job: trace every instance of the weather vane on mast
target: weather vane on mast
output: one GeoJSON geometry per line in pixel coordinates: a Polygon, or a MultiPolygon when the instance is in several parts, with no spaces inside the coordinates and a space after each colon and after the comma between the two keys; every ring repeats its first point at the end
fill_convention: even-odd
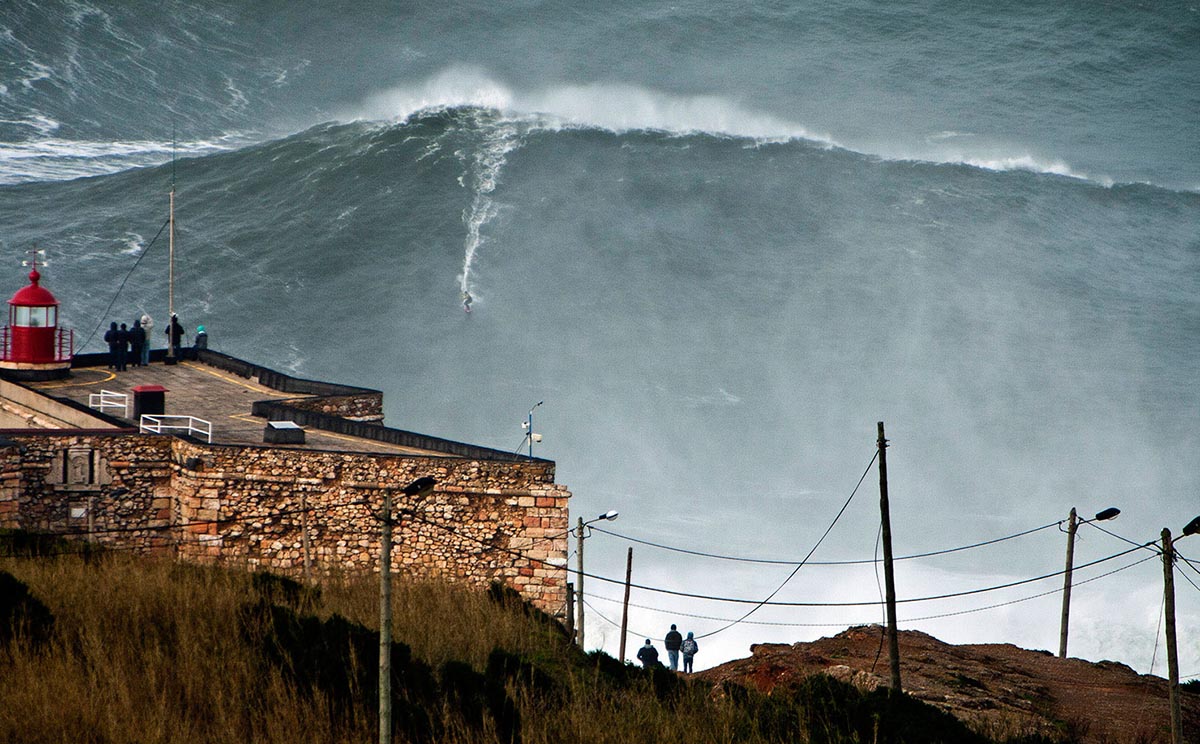
{"type": "Polygon", "coordinates": [[[531,461],[533,458],[533,446],[534,442],[542,442],[542,436],[534,432],[532,422],[533,411],[544,403],[544,401],[538,401],[530,410],[527,416],[527,420],[521,424],[522,428],[526,431],[522,444],[528,443],[528,456],[531,461]]]}
{"type": "MultiPolygon", "coordinates": [[[[30,266],[35,273],[39,264],[38,256],[45,256],[45,251],[37,248],[36,243],[35,243],[33,248],[24,251],[32,257],[28,260],[22,260],[22,266],[30,266]]],[[[40,262],[42,266],[46,266],[46,261],[44,260],[40,262]]]]}

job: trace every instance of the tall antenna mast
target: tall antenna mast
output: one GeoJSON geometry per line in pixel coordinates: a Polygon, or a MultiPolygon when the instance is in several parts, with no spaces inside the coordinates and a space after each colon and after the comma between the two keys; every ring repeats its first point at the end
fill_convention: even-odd
{"type": "Polygon", "coordinates": [[[169,196],[169,251],[168,274],[168,304],[169,316],[167,320],[167,329],[168,343],[166,353],[166,364],[175,364],[177,360],[175,359],[173,331],[175,314],[174,307],[174,245],[175,241],[174,214],[176,163],[176,139],[175,128],[173,124],[172,140],[171,185],[169,196]]]}

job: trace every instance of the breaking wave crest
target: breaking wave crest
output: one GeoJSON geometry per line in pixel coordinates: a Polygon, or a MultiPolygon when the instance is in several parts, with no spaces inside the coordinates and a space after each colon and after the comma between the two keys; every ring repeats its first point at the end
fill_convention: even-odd
{"type": "Polygon", "coordinates": [[[684,96],[621,83],[596,83],[585,85],[564,85],[529,91],[519,91],[474,68],[454,67],[414,85],[400,86],[372,95],[360,108],[343,114],[346,118],[403,121],[430,110],[465,108],[490,109],[502,117],[531,129],[600,129],[619,134],[637,131],[657,131],[680,136],[703,134],[746,139],[758,145],[799,141],[822,147],[838,149],[887,161],[961,165],[993,171],[1022,171],[1084,180],[1108,187],[1115,183],[1107,175],[1084,173],[1059,158],[1040,156],[1014,146],[972,142],[970,137],[957,132],[941,132],[929,136],[925,142],[882,144],[855,143],[720,96],[684,96]]]}

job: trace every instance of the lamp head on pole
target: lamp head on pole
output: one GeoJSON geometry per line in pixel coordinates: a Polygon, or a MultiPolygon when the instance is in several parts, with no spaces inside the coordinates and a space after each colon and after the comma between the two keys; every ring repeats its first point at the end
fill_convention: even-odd
{"type": "Polygon", "coordinates": [[[1200,533],[1200,516],[1197,516],[1183,528],[1182,534],[1185,536],[1200,533]]]}
{"type": "Polygon", "coordinates": [[[1104,521],[1112,519],[1118,516],[1121,512],[1120,508],[1110,507],[1097,513],[1094,517],[1094,521],[1104,521]]]}
{"type": "Polygon", "coordinates": [[[613,521],[619,516],[619,512],[615,510],[611,510],[599,516],[597,519],[601,519],[609,521],[613,521]]]}

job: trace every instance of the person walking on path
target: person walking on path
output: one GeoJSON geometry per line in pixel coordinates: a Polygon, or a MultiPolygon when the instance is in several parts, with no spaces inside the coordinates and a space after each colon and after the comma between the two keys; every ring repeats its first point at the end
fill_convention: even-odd
{"type": "Polygon", "coordinates": [[[104,341],[108,344],[109,350],[109,360],[108,368],[114,370],[118,370],[118,350],[120,343],[120,335],[117,322],[110,322],[110,329],[104,334],[104,341]]]}
{"type": "Polygon", "coordinates": [[[178,319],[177,315],[172,314],[170,322],[164,332],[168,335],[169,341],[173,350],[173,355],[177,360],[180,356],[181,346],[184,333],[184,330],[178,319]]]}
{"type": "Polygon", "coordinates": [[[145,341],[142,348],[142,354],[140,362],[141,366],[149,366],[149,360],[150,350],[152,343],[152,332],[154,325],[153,319],[147,314],[143,314],[140,319],[140,324],[145,336],[145,341]]]}
{"type": "Polygon", "coordinates": [[[698,643],[695,641],[693,632],[689,631],[686,639],[684,639],[681,645],[681,649],[683,656],[683,669],[684,673],[692,673],[693,669],[693,657],[698,651],[698,643]]]}
{"type": "Polygon", "coordinates": [[[682,642],[682,636],[677,630],[676,625],[672,624],[669,631],[664,638],[664,644],[668,653],[670,668],[673,671],[678,671],[679,653],[682,642]]]}
{"type": "Polygon", "coordinates": [[[646,639],[644,645],[639,650],[637,654],[637,658],[643,665],[643,667],[648,669],[660,665],[658,660],[659,656],[657,651],[650,639],[646,639]]]}
{"type": "Polygon", "coordinates": [[[134,321],[133,325],[129,332],[131,348],[131,357],[133,366],[143,366],[144,349],[147,339],[145,331],[142,327],[140,319],[134,321]]]}

